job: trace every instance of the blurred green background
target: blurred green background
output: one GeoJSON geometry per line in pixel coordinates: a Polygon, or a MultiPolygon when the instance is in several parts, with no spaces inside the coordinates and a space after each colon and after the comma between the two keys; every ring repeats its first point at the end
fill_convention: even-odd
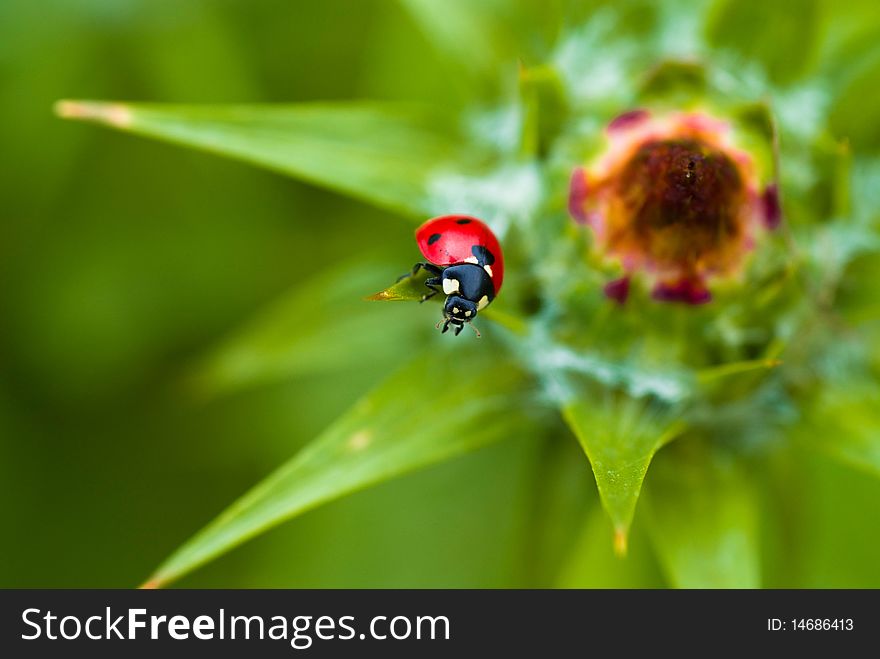
{"type": "MultiPolygon", "coordinates": [[[[182,541],[294,452],[396,365],[367,358],[362,368],[303,379],[206,404],[182,391],[180,380],[193,361],[259,309],[324,264],[369,252],[389,262],[389,276],[407,268],[399,254],[416,255],[409,225],[368,206],[237,163],[60,121],[51,114],[54,101],[65,97],[188,102],[267,102],[361,97],[455,103],[455,83],[406,13],[395,2],[335,0],[325,2],[128,0],[4,0],[0,5],[0,119],[2,143],[0,258],[0,587],[135,586],[182,541]]],[[[246,546],[181,583],[188,586],[497,586],[521,580],[526,564],[510,550],[519,531],[515,510],[526,504],[528,446],[509,444],[379,487],[318,510],[246,546]]]]}
{"type": "MultiPolygon", "coordinates": [[[[384,0],[325,0],[321,3],[256,0],[3,0],[0,7],[0,120],[3,165],[0,188],[0,587],[128,587],[138,585],[160,561],[235,498],[295,452],[395,365],[390,355],[365,356],[357,368],[308,376],[213,401],[201,401],[181,384],[191,364],[255,313],[325,264],[368,252],[389,263],[388,276],[401,272],[400,254],[416,256],[409,226],[385,212],[248,166],[56,119],[50,109],[59,97],[226,103],[360,98],[413,100],[455,109],[465,101],[457,76],[398,3],[384,0]]],[[[551,579],[537,569],[527,537],[547,483],[536,482],[551,461],[560,487],[581,507],[598,511],[593,480],[576,441],[561,442],[550,451],[536,438],[498,445],[326,505],[243,546],[181,581],[181,586],[362,587],[478,587],[551,585],[551,579]]],[[[878,508],[880,481],[812,456],[798,454],[799,491],[765,493],[768,506],[786,507],[786,496],[798,496],[798,511],[783,534],[805,547],[795,564],[767,550],[767,586],[859,586],[880,584],[878,508]]],[[[636,528],[626,574],[639,586],[664,584],[636,528]]],[[[822,6],[822,24],[848,34],[859,29],[858,14],[837,17],[830,2],[822,6]]],[[[596,550],[597,573],[584,578],[590,585],[621,585],[609,576],[610,545],[596,550]]],[[[579,533],[564,520],[547,520],[563,533],[579,533]]],[[[593,522],[604,538],[610,528],[599,513],[593,522]]]]}

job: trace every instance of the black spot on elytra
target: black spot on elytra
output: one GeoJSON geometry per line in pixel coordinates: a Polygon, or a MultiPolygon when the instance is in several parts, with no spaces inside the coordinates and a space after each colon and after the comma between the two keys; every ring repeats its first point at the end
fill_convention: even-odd
{"type": "Polygon", "coordinates": [[[495,260],[494,255],[485,246],[479,245],[474,245],[471,249],[472,253],[477,259],[478,263],[481,267],[494,264],[495,260]]]}
{"type": "Polygon", "coordinates": [[[429,237],[427,241],[428,245],[432,245],[437,242],[441,238],[441,234],[438,233],[434,233],[429,237]]]}
{"type": "Polygon", "coordinates": [[[456,224],[463,225],[471,223],[471,221],[473,220],[464,218],[465,219],[460,219],[456,220],[456,224]]]}

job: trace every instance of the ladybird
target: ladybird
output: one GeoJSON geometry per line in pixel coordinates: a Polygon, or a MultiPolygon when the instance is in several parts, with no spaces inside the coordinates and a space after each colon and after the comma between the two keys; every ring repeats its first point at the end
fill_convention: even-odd
{"type": "Polygon", "coordinates": [[[443,319],[436,325],[446,332],[452,325],[456,336],[461,332],[465,324],[473,321],[477,314],[491,303],[500,290],[504,273],[503,254],[498,240],[489,227],[477,218],[463,215],[448,215],[429,219],[417,229],[415,235],[418,246],[426,261],[414,264],[412,276],[424,268],[431,276],[424,282],[431,291],[423,296],[422,302],[441,292],[447,296],[444,306],[443,319]]]}

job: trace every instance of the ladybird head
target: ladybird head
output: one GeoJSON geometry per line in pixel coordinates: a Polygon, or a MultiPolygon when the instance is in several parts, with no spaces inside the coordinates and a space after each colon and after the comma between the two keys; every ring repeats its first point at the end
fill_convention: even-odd
{"type": "Polygon", "coordinates": [[[460,325],[471,321],[476,317],[478,309],[476,303],[458,295],[449,295],[444,306],[444,316],[451,324],[460,325]]]}
{"type": "MultiPolygon", "coordinates": [[[[437,324],[438,328],[442,323],[442,332],[446,332],[451,324],[454,328],[454,332],[457,336],[466,324],[470,323],[477,315],[478,307],[477,303],[458,295],[449,295],[444,306],[444,319],[437,324]]],[[[478,337],[480,336],[480,332],[471,325],[478,337]]]]}

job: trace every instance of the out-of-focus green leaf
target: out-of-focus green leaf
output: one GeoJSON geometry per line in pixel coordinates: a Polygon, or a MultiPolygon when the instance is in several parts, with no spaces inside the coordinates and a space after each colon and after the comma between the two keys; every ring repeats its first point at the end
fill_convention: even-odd
{"type": "Polygon", "coordinates": [[[812,61],[817,38],[819,13],[815,0],[801,0],[797,3],[767,2],[760,0],[727,0],[719,4],[709,21],[707,33],[709,41],[715,45],[732,50],[742,56],[745,61],[756,60],[764,64],[773,79],[779,82],[788,82],[798,77],[812,61]]]}
{"type": "MultiPolygon", "coordinates": [[[[528,496],[528,502],[523,511],[527,515],[522,534],[530,587],[552,587],[558,579],[560,568],[571,551],[571,546],[579,537],[584,518],[590,509],[600,510],[591,474],[584,468],[582,451],[557,425],[547,427],[547,436],[539,442],[530,462],[531,487],[528,496]]],[[[610,552],[607,532],[601,541],[610,552]]]]}
{"type": "Polygon", "coordinates": [[[880,110],[880,48],[875,47],[870,57],[855,69],[855,73],[843,78],[844,82],[837,94],[832,106],[829,121],[835,136],[850,140],[857,152],[867,149],[876,151],[880,144],[880,124],[876,119],[880,110]]]}
{"type": "Polygon", "coordinates": [[[865,470],[880,478],[880,390],[878,379],[874,377],[873,381],[863,381],[825,388],[816,401],[805,410],[805,418],[796,431],[796,436],[807,444],[849,465],[865,470]]]}
{"type": "Polygon", "coordinates": [[[445,59],[456,63],[459,77],[467,77],[487,88],[493,89],[503,82],[501,75],[506,70],[513,73],[516,60],[531,62],[544,55],[558,34],[562,21],[564,0],[484,0],[478,3],[471,0],[399,0],[421,29],[427,39],[445,59]]]}
{"type": "Polygon", "coordinates": [[[245,495],[167,559],[146,583],[149,588],[162,586],[278,524],[320,504],[409,471],[471,451],[489,443],[524,432],[529,428],[524,376],[486,349],[486,345],[459,345],[454,358],[442,350],[417,359],[364,398],[308,446],[245,495]],[[457,386],[442,386],[455,381],[457,386]]]}
{"type": "Polygon", "coordinates": [[[648,479],[643,508],[651,538],[669,582],[678,588],[760,588],[759,509],[756,492],[740,466],[713,454],[704,442],[688,442],[672,454],[659,456],[648,479]]]}
{"type": "Polygon", "coordinates": [[[627,536],[646,472],[656,451],[680,432],[683,426],[675,408],[653,399],[637,399],[605,389],[600,393],[586,392],[563,407],[564,418],[576,436],[591,463],[602,502],[614,525],[614,545],[617,553],[626,553],[627,536]]]}
{"type": "Polygon", "coordinates": [[[877,559],[877,543],[880,538],[880,516],[877,512],[880,495],[880,480],[828,459],[826,455],[812,451],[798,452],[791,456],[787,467],[798,481],[793,485],[795,502],[786,512],[787,533],[782,534],[784,556],[788,563],[788,580],[774,587],[799,588],[877,588],[880,584],[880,563],[877,559]]]}
{"type": "Polygon", "coordinates": [[[725,382],[731,377],[743,374],[751,374],[758,372],[767,371],[782,365],[783,361],[772,357],[724,363],[698,370],[695,375],[698,382],[703,385],[709,385],[720,381],[725,382]]]}
{"type": "MultiPolygon", "coordinates": [[[[382,206],[413,215],[429,213],[426,189],[430,174],[462,152],[455,128],[436,114],[409,107],[365,103],[309,104],[268,106],[189,106],[62,101],[55,108],[61,117],[95,122],[126,131],[149,136],[235,158],[334,189],[382,206]]],[[[307,221],[324,221],[310,217],[307,221]]]]}
{"type": "Polygon", "coordinates": [[[572,547],[560,570],[555,586],[563,588],[634,588],[663,587],[663,580],[643,533],[639,534],[635,527],[626,557],[615,554],[607,540],[610,530],[610,523],[606,514],[597,506],[587,516],[579,537],[572,547]]]}
{"type": "Polygon", "coordinates": [[[667,103],[670,97],[681,96],[687,98],[702,92],[707,84],[705,67],[699,62],[688,60],[663,60],[646,73],[639,87],[639,95],[648,101],[658,98],[664,99],[667,103]]]}
{"type": "Polygon", "coordinates": [[[387,266],[377,262],[362,261],[335,268],[301,283],[246,326],[237,331],[202,360],[188,377],[187,384],[200,396],[212,396],[306,374],[354,368],[376,369],[399,362],[399,356],[415,353],[436,319],[425,311],[395,305],[381,309],[364,299],[364,294],[389,275],[387,266]]]}
{"type": "Polygon", "coordinates": [[[521,66],[519,78],[521,99],[525,112],[521,150],[525,156],[542,156],[546,154],[557,137],[568,117],[569,108],[567,94],[558,71],[552,66],[543,65],[531,67],[521,66]]]}
{"type": "Polygon", "coordinates": [[[498,40],[502,38],[500,27],[497,22],[492,20],[484,5],[458,0],[447,0],[441,3],[430,0],[399,0],[420,27],[426,37],[442,55],[460,64],[462,70],[483,75],[488,75],[499,54],[497,46],[498,40]]]}
{"type": "MultiPolygon", "coordinates": [[[[834,0],[820,0],[820,8],[825,18],[824,24],[823,65],[834,67],[839,71],[840,67],[852,62],[877,45],[877,37],[880,26],[878,22],[878,8],[875,0],[851,0],[847,3],[845,11],[841,11],[840,5],[834,0]]],[[[834,71],[830,67],[827,71],[834,71]]]]}

